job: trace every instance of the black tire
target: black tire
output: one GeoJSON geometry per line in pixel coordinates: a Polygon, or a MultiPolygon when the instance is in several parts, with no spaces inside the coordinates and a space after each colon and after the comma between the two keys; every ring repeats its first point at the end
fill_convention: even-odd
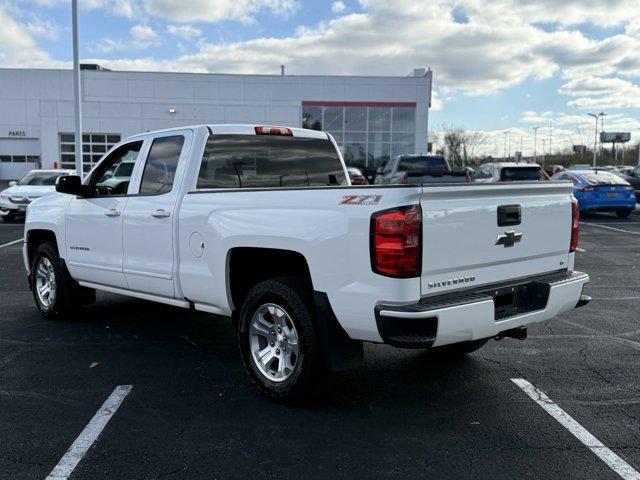
{"type": "Polygon", "coordinates": [[[630,216],[631,212],[631,210],[627,209],[623,210],[618,210],[615,212],[618,218],[622,219],[627,218],[630,216]]]}
{"type": "Polygon", "coordinates": [[[314,303],[310,289],[305,287],[300,279],[282,277],[260,282],[251,289],[245,298],[240,310],[238,330],[238,339],[242,362],[252,381],[261,393],[272,399],[280,401],[290,401],[304,398],[314,391],[321,377],[319,342],[313,320],[314,303]],[[267,303],[272,303],[284,309],[295,327],[298,336],[299,352],[294,368],[289,377],[282,381],[273,381],[260,371],[251,351],[250,324],[256,311],[267,303]]]}
{"type": "Polygon", "coordinates": [[[51,318],[62,319],[70,314],[79,307],[95,301],[95,290],[79,286],[76,281],[71,278],[64,262],[59,256],[58,251],[55,245],[51,243],[43,243],[37,247],[31,267],[30,284],[36,305],[40,311],[43,318],[51,318]],[[42,301],[37,292],[37,278],[36,271],[42,259],[47,259],[52,267],[56,286],[54,298],[51,304],[47,305],[42,301]]]}
{"type": "Polygon", "coordinates": [[[472,341],[463,342],[432,348],[428,353],[439,356],[454,357],[459,357],[464,356],[480,349],[487,343],[489,338],[472,341]]]}
{"type": "Polygon", "coordinates": [[[15,221],[16,216],[13,214],[7,214],[2,217],[4,222],[7,223],[11,223],[15,221]]]}

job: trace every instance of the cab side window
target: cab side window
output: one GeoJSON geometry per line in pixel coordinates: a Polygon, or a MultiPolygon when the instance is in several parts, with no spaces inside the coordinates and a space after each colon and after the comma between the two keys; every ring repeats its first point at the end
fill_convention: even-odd
{"type": "Polygon", "coordinates": [[[98,196],[123,195],[127,194],[128,187],[135,163],[137,159],[143,143],[142,141],[138,141],[123,145],[110,154],[102,161],[93,174],[89,184],[92,191],[93,195],[98,196]]]}
{"type": "Polygon", "coordinates": [[[162,137],[154,139],[147,158],[143,174],[139,193],[145,195],[161,195],[172,191],[174,179],[185,138],[181,135],[175,136],[162,137]]]}

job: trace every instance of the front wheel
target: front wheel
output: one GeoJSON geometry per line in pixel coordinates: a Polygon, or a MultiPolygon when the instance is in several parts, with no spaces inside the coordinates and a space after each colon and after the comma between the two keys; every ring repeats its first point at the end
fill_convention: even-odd
{"type": "Polygon", "coordinates": [[[70,276],[54,244],[50,243],[45,243],[38,246],[34,256],[31,272],[31,285],[36,305],[44,318],[61,318],[77,307],[95,301],[95,291],[91,289],[80,287],[70,276]]]}
{"type": "Polygon", "coordinates": [[[617,210],[616,213],[617,217],[622,219],[627,218],[630,216],[631,212],[631,210],[627,209],[625,210],[617,210]]]}
{"type": "Polygon", "coordinates": [[[319,376],[319,347],[313,323],[313,301],[310,291],[301,286],[301,281],[290,278],[277,278],[264,281],[253,287],[244,300],[239,317],[238,339],[243,363],[253,382],[264,395],[277,400],[288,400],[305,396],[312,390],[319,376]]]}

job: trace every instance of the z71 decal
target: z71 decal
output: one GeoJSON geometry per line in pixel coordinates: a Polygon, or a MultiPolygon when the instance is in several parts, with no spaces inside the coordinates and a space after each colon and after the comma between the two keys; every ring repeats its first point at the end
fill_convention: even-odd
{"type": "Polygon", "coordinates": [[[339,204],[342,205],[377,205],[382,197],[382,195],[345,195],[342,199],[339,204]]]}

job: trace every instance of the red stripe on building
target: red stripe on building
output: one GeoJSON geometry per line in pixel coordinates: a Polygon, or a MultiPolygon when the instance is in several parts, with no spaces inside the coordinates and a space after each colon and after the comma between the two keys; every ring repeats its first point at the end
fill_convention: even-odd
{"type": "Polygon", "coordinates": [[[302,106],[331,107],[412,107],[416,107],[416,102],[369,102],[365,101],[361,102],[355,101],[302,101],[302,106]]]}

